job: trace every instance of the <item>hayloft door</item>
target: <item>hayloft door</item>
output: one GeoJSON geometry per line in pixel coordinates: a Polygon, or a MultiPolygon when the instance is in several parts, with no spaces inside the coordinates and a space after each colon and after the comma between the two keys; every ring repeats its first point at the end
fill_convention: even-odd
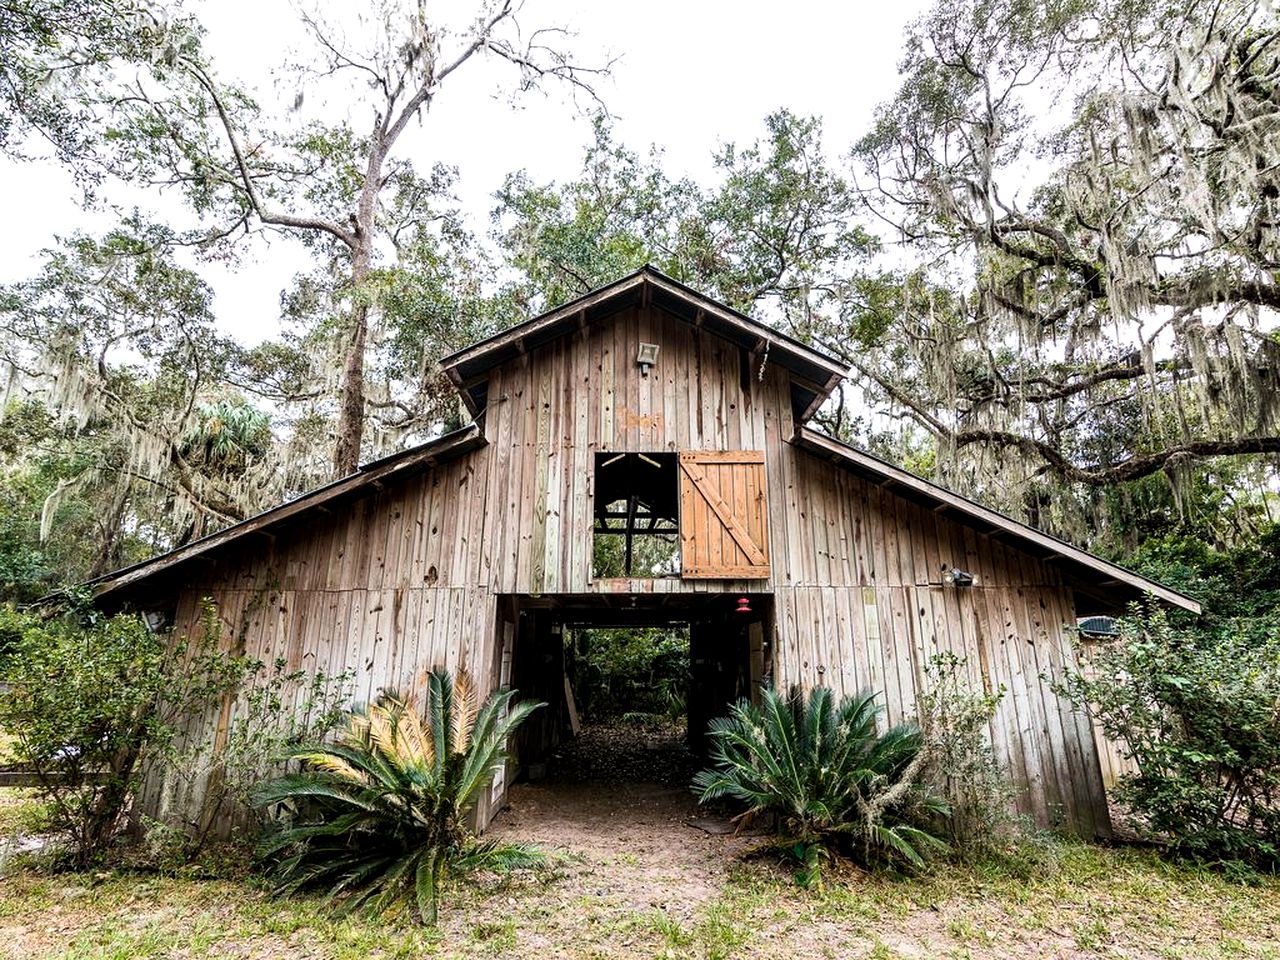
{"type": "Polygon", "coordinates": [[[685,578],[720,579],[766,579],[770,573],[767,524],[767,504],[763,451],[688,451],[679,453],[680,485],[681,576],[685,578]]]}

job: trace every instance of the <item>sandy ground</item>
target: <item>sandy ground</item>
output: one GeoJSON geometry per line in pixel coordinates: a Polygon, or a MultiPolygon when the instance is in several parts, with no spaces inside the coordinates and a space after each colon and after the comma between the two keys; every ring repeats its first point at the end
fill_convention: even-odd
{"type": "Polygon", "coordinates": [[[758,838],[734,836],[727,821],[703,817],[688,793],[662,784],[576,784],[558,783],[517,785],[511,792],[510,806],[501,813],[492,830],[495,835],[573,851],[579,859],[569,867],[570,882],[586,894],[622,900],[634,909],[662,908],[684,913],[717,895],[731,866],[758,838]]]}
{"type": "Polygon", "coordinates": [[[757,831],[737,833],[726,812],[701,808],[687,785],[697,765],[677,733],[616,727],[586,727],[580,736],[549,761],[546,780],[516,784],[509,790],[508,803],[491,826],[492,835],[574,852],[567,879],[583,893],[629,904],[633,909],[659,908],[685,915],[719,894],[728,872],[741,856],[762,841],[757,831]]]}

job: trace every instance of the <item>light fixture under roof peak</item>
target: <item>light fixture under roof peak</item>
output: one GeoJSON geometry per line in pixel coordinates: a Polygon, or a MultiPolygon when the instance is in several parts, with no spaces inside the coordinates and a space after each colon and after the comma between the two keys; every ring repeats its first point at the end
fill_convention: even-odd
{"type": "Polygon", "coordinates": [[[642,374],[647,376],[650,369],[656,365],[660,348],[658,344],[642,342],[639,345],[637,357],[637,363],[641,368],[642,374]]]}

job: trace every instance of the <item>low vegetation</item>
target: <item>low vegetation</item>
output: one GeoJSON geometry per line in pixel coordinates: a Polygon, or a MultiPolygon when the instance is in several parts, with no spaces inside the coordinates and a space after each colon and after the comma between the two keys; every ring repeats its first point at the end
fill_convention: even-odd
{"type": "Polygon", "coordinates": [[[1014,812],[1017,789],[1007,768],[996,754],[990,739],[991,724],[1006,691],[1003,686],[991,691],[972,681],[970,661],[948,651],[934,656],[926,666],[927,681],[917,704],[927,755],[924,778],[946,801],[948,812],[937,820],[955,858],[976,858],[1004,848],[1009,838],[1015,839],[1027,829],[1014,812]]]}
{"type": "Polygon", "coordinates": [[[1246,624],[1233,621],[1212,632],[1177,629],[1162,610],[1120,621],[1119,635],[1086,651],[1093,664],[1089,674],[1072,674],[1063,686],[1082,708],[1089,709],[1137,766],[1137,772],[1122,777],[1115,793],[1136,815],[1135,826],[1176,855],[1222,865],[1231,870],[1273,869],[1280,864],[1280,649],[1280,635],[1250,636],[1246,624]]]}
{"type": "Polygon", "coordinates": [[[189,644],[152,631],[140,615],[107,616],[78,606],[52,619],[0,608],[0,632],[6,639],[4,665],[9,687],[0,697],[0,724],[11,736],[8,750],[14,764],[37,775],[49,823],[71,865],[83,868],[103,856],[120,829],[133,790],[174,744],[179,719],[202,709],[239,684],[247,665],[217,651],[217,633],[212,630],[189,644]]]}
{"type": "Polygon", "coordinates": [[[410,916],[371,918],[361,912],[338,916],[318,895],[279,900],[252,878],[204,879],[181,875],[114,873],[52,875],[27,869],[11,870],[0,885],[0,937],[14,960],[115,958],[308,956],[317,960],[364,960],[368,957],[516,958],[537,954],[554,945],[557,956],[579,960],[607,957],[704,958],[965,958],[978,957],[1167,958],[1181,960],[1280,958],[1280,885],[1271,880],[1241,886],[1212,871],[1171,864],[1147,850],[1104,848],[1069,842],[1044,841],[1037,862],[1016,867],[1000,862],[951,867],[907,879],[845,871],[830,873],[823,896],[799,889],[767,860],[747,860],[726,873],[699,875],[706,892],[695,899],[629,895],[627,880],[650,867],[645,853],[570,860],[553,879],[501,880],[457,889],[437,928],[422,927],[410,916]]]}
{"type": "Polygon", "coordinates": [[[305,768],[267,782],[254,794],[259,804],[285,810],[261,850],[282,894],[317,888],[347,909],[364,907],[377,916],[411,898],[422,921],[431,926],[437,919],[441,893],[449,874],[539,865],[543,855],[526,845],[479,841],[467,830],[467,818],[507,759],[506,743],[519,724],[543,703],[516,701],[513,690],[496,694],[477,709],[475,690],[464,673],[455,681],[447,672],[435,671],[410,695],[384,694],[377,703],[348,715],[345,731],[337,742],[308,746],[292,754],[305,768]]]}
{"type": "Polygon", "coordinates": [[[836,703],[830,689],[818,686],[807,693],[795,686],[786,694],[765,687],[759,708],[745,699],[732,706],[729,716],[715,720],[710,729],[712,766],[696,775],[693,788],[703,802],[727,797],[746,806],[739,820],[771,814],[777,818],[781,843],[792,850],[803,866],[796,877],[802,886],[822,886],[822,864],[836,851],[851,853],[867,863],[888,859],[922,867],[928,854],[941,850],[945,845],[923,827],[927,817],[946,814],[946,805],[929,790],[922,777],[928,758],[920,729],[902,724],[878,734],[876,696],[868,691],[836,703]]]}
{"type": "Polygon", "coordinates": [[[335,718],[335,703],[345,698],[345,678],[288,671],[282,661],[271,665],[232,653],[217,611],[209,605],[195,637],[154,629],[137,613],[106,615],[73,598],[63,611],[47,616],[0,606],[0,668],[7,683],[0,691],[0,744],[6,764],[35,776],[43,812],[42,830],[52,838],[61,865],[83,869],[104,861],[119,838],[138,790],[148,781],[173,792],[202,777],[206,786],[204,807],[184,819],[175,813],[163,822],[140,816],[133,827],[148,838],[158,856],[182,861],[198,854],[218,816],[229,811],[247,812],[248,786],[261,780],[286,750],[329,729],[335,718]],[[185,721],[233,700],[241,703],[216,752],[210,738],[183,738],[185,721]]]}

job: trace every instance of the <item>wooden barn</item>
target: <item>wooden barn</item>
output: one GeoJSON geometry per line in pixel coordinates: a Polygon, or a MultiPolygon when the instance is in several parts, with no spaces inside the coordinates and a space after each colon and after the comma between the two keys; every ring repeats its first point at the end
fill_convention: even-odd
{"type": "MultiPolygon", "coordinates": [[[[1006,690],[990,734],[1020,788],[1019,807],[1042,825],[1066,825],[1089,837],[1109,831],[1099,747],[1088,720],[1054,695],[1042,677],[1074,661],[1067,631],[1080,615],[1117,611],[1143,596],[1196,611],[1192,600],[830,438],[807,424],[846,372],[837,361],[647,268],[442,360],[474,421],[467,427],[388,458],[228,529],[97,581],[100,603],[163,613],[181,631],[196,631],[203,598],[213,598],[230,642],[267,663],[282,657],[294,668],[356,671],[359,698],[408,683],[427,667],[465,668],[486,689],[510,686],[551,703],[536,734],[523,738],[518,762],[529,763],[566,731],[563,629],[566,625],[688,624],[691,649],[691,730],[765,681],[881,691],[890,721],[911,718],[930,657],[947,650],[964,657],[974,684],[1006,690]]],[[[506,782],[496,782],[482,822],[500,805],[506,782]]]]}

